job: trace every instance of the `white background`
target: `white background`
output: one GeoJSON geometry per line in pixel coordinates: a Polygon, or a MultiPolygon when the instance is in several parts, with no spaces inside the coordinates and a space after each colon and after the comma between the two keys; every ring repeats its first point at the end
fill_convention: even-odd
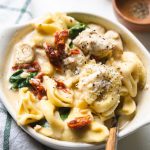
{"type": "MultiPolygon", "coordinates": [[[[118,21],[117,20],[113,12],[113,9],[111,4],[111,0],[35,0],[31,2],[34,4],[32,5],[34,14],[33,13],[34,17],[47,13],[49,10],[49,12],[62,11],[77,11],[88,12],[101,15],[106,17],[114,21],[118,21]],[[42,5],[42,9],[41,7],[42,5]]],[[[150,125],[146,127],[144,127],[142,128],[137,131],[131,135],[119,141],[119,144],[118,149],[121,150],[150,150],[150,125]]],[[[142,42],[146,47],[148,49],[150,49],[150,33],[134,33],[142,42]]]]}

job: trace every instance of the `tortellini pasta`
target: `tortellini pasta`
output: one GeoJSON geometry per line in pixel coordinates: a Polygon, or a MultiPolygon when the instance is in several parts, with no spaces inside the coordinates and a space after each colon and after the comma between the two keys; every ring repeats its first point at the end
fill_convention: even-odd
{"type": "Polygon", "coordinates": [[[134,100],[129,96],[125,96],[124,98],[123,96],[122,105],[122,106],[119,110],[119,114],[124,115],[128,115],[126,116],[131,115],[136,111],[136,104],[134,100]]]}
{"type": "Polygon", "coordinates": [[[108,64],[112,64],[110,65],[114,66],[119,70],[123,77],[122,79],[123,85],[127,88],[128,92],[129,93],[131,97],[135,97],[137,95],[138,85],[140,89],[141,88],[144,86],[145,82],[145,71],[144,67],[142,63],[135,53],[131,52],[124,52],[121,57],[120,59],[114,60],[113,59],[108,61],[108,64]]]}
{"type": "Polygon", "coordinates": [[[51,76],[54,72],[55,71],[54,68],[51,63],[50,63],[45,51],[41,49],[36,49],[36,59],[38,62],[41,68],[41,72],[45,74],[46,75],[47,75],[51,76]]]}
{"type": "Polygon", "coordinates": [[[45,42],[50,44],[50,45],[54,46],[54,37],[49,35],[44,35],[43,37],[43,34],[37,31],[34,31],[32,35],[32,39],[31,39],[33,43],[37,46],[42,47],[45,42]]]}
{"type": "Polygon", "coordinates": [[[57,14],[51,15],[46,16],[45,21],[44,19],[43,23],[41,23],[35,24],[35,26],[36,30],[44,34],[46,34],[53,35],[55,32],[60,31],[64,29],[67,29],[67,27],[71,27],[76,24],[77,24],[77,21],[73,18],[69,16],[64,15],[66,14],[59,13],[55,13],[57,14]]]}
{"type": "MultiPolygon", "coordinates": [[[[66,126],[66,130],[64,131],[62,139],[65,140],[80,142],[99,142],[106,141],[104,140],[108,137],[109,133],[109,130],[104,125],[98,117],[93,117],[92,123],[86,128],[83,129],[78,132],[76,131],[77,130],[73,131],[66,126]],[[68,138],[69,136],[69,140],[68,138]]],[[[91,114],[90,110],[85,109],[81,110],[77,108],[73,108],[69,115],[67,120],[65,121],[71,120],[71,119],[76,117],[78,116],[82,116],[91,115],[91,114]]]]}
{"type": "Polygon", "coordinates": [[[116,70],[112,67],[108,67],[104,65],[100,64],[97,64],[93,62],[94,63],[88,64],[87,63],[81,72],[79,81],[78,85],[78,89],[80,90],[83,95],[83,97],[81,94],[81,99],[84,99],[89,105],[90,103],[92,107],[96,112],[101,113],[107,112],[109,110],[115,105],[116,105],[116,108],[119,102],[119,92],[121,85],[121,78],[120,74],[116,72],[116,70]],[[88,87],[87,88],[87,90],[84,90],[84,86],[88,87]],[[100,93],[102,95],[99,97],[100,93]]]}
{"type": "MultiPolygon", "coordinates": [[[[18,125],[30,125],[35,131],[48,137],[60,140],[76,142],[97,143],[106,141],[109,135],[109,128],[114,117],[119,115],[119,120],[123,120],[126,121],[134,117],[138,103],[135,99],[139,91],[144,87],[146,79],[146,72],[144,66],[141,61],[135,53],[128,50],[119,33],[113,30],[107,30],[101,25],[92,23],[88,24],[82,23],[63,13],[58,13],[54,14],[50,14],[38,22],[34,24],[34,30],[28,35],[16,44],[25,43],[26,47],[35,54],[30,59],[26,56],[28,51],[25,52],[17,46],[17,51],[21,52],[21,62],[14,62],[15,66],[12,66],[14,72],[8,81],[12,84],[11,90],[19,91],[18,110],[18,125]]],[[[20,59],[19,55],[17,54],[16,58],[20,59]]],[[[16,51],[15,47],[13,50],[16,51]]]]}
{"type": "Polygon", "coordinates": [[[56,82],[52,79],[48,78],[50,77],[45,76],[44,78],[44,82],[45,86],[46,86],[48,99],[50,100],[53,105],[60,107],[71,107],[73,102],[73,93],[74,92],[70,91],[66,93],[62,91],[57,89],[56,86],[56,82]]]}
{"type": "Polygon", "coordinates": [[[29,88],[22,88],[19,92],[19,96],[20,98],[18,106],[18,124],[25,125],[30,123],[35,122],[42,119],[44,116],[43,117],[43,112],[39,110],[38,105],[37,106],[38,101],[35,97],[28,89],[29,88]]]}
{"type": "Polygon", "coordinates": [[[68,28],[69,28],[77,24],[79,22],[73,18],[74,17],[68,16],[64,13],[62,13],[58,12],[54,14],[55,21],[56,20],[58,20],[59,19],[63,21],[68,28]]]}
{"type": "Polygon", "coordinates": [[[62,120],[61,120],[59,115],[55,113],[55,111],[56,107],[52,104],[51,104],[50,100],[41,100],[40,102],[40,106],[39,106],[41,111],[42,111],[46,119],[50,125],[50,128],[48,133],[50,133],[50,137],[54,137],[58,139],[60,138],[62,133],[64,129],[64,124],[62,120]]]}

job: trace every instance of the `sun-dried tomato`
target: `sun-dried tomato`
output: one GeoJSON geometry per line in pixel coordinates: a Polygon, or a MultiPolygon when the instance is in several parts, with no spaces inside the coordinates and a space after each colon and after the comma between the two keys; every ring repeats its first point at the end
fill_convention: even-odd
{"type": "Polygon", "coordinates": [[[70,122],[67,123],[68,127],[72,129],[78,129],[89,125],[92,121],[92,119],[90,115],[86,115],[88,116],[79,117],[75,118],[75,119],[70,121],[70,122]]]}
{"type": "Polygon", "coordinates": [[[66,89],[66,86],[63,82],[55,80],[56,84],[57,82],[56,87],[59,89],[66,89]]]}
{"type": "Polygon", "coordinates": [[[78,49],[73,49],[75,50],[71,50],[70,54],[73,55],[75,55],[80,54],[80,50],[78,49]]]}
{"type": "Polygon", "coordinates": [[[23,69],[27,69],[27,72],[36,72],[40,71],[40,64],[39,66],[38,62],[34,61],[35,62],[29,63],[21,64],[13,66],[12,69],[14,70],[23,69]]]}
{"type": "Polygon", "coordinates": [[[55,67],[60,68],[60,66],[61,66],[64,54],[64,53],[63,49],[62,51],[60,51],[56,49],[55,49],[49,45],[45,43],[44,46],[46,53],[49,58],[50,61],[55,67]]]}
{"type": "Polygon", "coordinates": [[[41,69],[39,64],[37,63],[39,62],[33,62],[30,67],[29,67],[27,71],[30,72],[37,72],[41,70],[39,69],[41,69]]]}
{"type": "Polygon", "coordinates": [[[38,79],[32,79],[29,81],[31,85],[31,90],[34,94],[35,95],[39,98],[37,99],[40,99],[44,96],[46,96],[46,92],[44,87],[43,86],[42,84],[41,86],[41,81],[38,79]]]}
{"type": "Polygon", "coordinates": [[[60,81],[55,80],[56,84],[56,88],[60,90],[64,90],[62,91],[67,92],[69,93],[68,89],[64,83],[60,81]]]}
{"type": "Polygon", "coordinates": [[[68,37],[68,31],[66,30],[60,32],[56,32],[55,37],[55,47],[50,46],[48,43],[44,43],[44,45],[43,45],[46,51],[46,53],[49,58],[51,63],[57,68],[61,68],[61,67],[63,60],[64,56],[65,58],[65,43],[68,37]]]}
{"type": "Polygon", "coordinates": [[[43,76],[46,75],[42,72],[39,73],[33,78],[38,79],[42,82],[43,80],[43,76]]]}
{"type": "Polygon", "coordinates": [[[60,32],[56,32],[55,37],[55,43],[56,49],[64,49],[65,47],[65,42],[67,41],[69,34],[70,33],[66,30],[64,30],[60,32]]]}

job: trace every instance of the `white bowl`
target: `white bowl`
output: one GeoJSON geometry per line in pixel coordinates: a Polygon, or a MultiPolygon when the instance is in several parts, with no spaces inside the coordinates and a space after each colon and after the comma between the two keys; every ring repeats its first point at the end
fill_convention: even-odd
{"type": "MultiPolygon", "coordinates": [[[[115,23],[103,17],[85,13],[67,13],[82,22],[91,22],[99,24],[103,26],[107,29],[111,29],[115,30],[120,33],[121,36],[124,43],[128,49],[135,52],[139,57],[143,63],[147,71],[147,77],[146,86],[148,87],[150,84],[150,55],[146,49],[142,44],[130,31],[120,24],[119,23],[115,23]]],[[[9,42],[13,39],[14,35],[18,35],[23,31],[29,28],[31,23],[35,22],[38,19],[36,19],[23,25],[15,25],[10,27],[6,27],[0,28],[0,96],[3,103],[15,121],[16,119],[16,114],[14,108],[11,106],[3,89],[2,79],[3,73],[3,68],[5,63],[9,42]]],[[[130,134],[135,131],[141,127],[150,123],[150,88],[148,88],[138,93],[137,102],[138,100],[137,112],[135,116],[131,122],[122,130],[119,133],[119,139],[120,139],[130,134]]],[[[29,127],[25,127],[21,126],[21,128],[35,139],[47,146],[57,149],[64,150],[94,150],[102,148],[105,144],[94,144],[78,143],[61,141],[46,137],[36,132],[31,128],[29,127]]]]}

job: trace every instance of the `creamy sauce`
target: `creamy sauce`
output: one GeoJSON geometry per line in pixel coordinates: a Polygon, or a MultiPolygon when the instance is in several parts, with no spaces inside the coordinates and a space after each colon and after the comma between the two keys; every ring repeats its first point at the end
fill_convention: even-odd
{"type": "Polygon", "coordinates": [[[2,82],[3,90],[7,99],[12,107],[14,108],[15,112],[17,112],[18,100],[19,98],[18,91],[14,92],[15,91],[10,90],[11,85],[9,81],[9,79],[13,72],[12,70],[12,66],[14,65],[15,52],[14,48],[15,44],[16,44],[21,41],[27,41],[31,35],[26,35],[32,30],[32,26],[30,27],[28,27],[21,31],[20,31],[17,33],[16,34],[10,43],[8,47],[6,57],[6,61],[3,67],[2,76],[1,78],[2,82]]]}
{"type": "MultiPolygon", "coordinates": [[[[31,29],[26,29],[23,31],[19,32],[15,38],[16,39],[12,39],[12,40],[9,47],[7,51],[8,51],[7,60],[3,69],[4,69],[2,77],[2,84],[4,88],[3,89],[8,101],[15,111],[16,114],[17,112],[18,102],[19,98],[18,91],[14,91],[10,90],[11,85],[9,81],[9,79],[13,72],[12,69],[13,63],[14,65],[15,52],[14,47],[17,43],[22,41],[31,43],[30,39],[33,33],[32,31],[31,33],[31,29]]],[[[127,117],[123,117],[123,118],[119,120],[119,125],[121,130],[129,123],[132,118],[127,117]]],[[[127,47],[124,47],[124,50],[127,51],[127,47]]],[[[76,94],[76,97],[80,97],[79,96],[77,96],[81,94],[76,94]]],[[[82,106],[82,103],[81,104],[82,106]]]]}

